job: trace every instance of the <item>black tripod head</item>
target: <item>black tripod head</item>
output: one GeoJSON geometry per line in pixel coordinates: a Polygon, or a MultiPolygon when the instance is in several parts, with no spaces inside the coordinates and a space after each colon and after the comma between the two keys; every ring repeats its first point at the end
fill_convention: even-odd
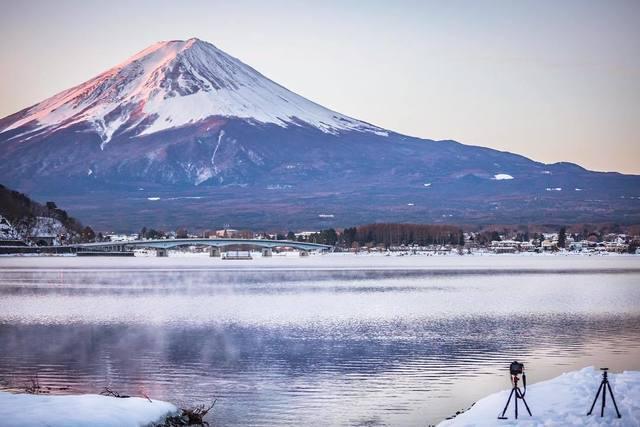
{"type": "Polygon", "coordinates": [[[513,375],[518,375],[523,373],[524,371],[524,364],[517,361],[513,361],[510,365],[510,374],[513,375]]]}
{"type": "Polygon", "coordinates": [[[519,375],[523,375],[523,380],[525,383],[525,388],[526,386],[526,376],[524,372],[525,370],[524,364],[517,361],[513,361],[510,365],[509,369],[510,371],[511,381],[514,386],[517,386],[517,384],[519,380],[519,375]]]}

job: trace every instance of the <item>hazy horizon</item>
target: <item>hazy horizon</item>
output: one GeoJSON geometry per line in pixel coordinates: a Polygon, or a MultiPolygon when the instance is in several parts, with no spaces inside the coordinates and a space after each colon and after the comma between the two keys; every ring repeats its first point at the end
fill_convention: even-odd
{"type": "Polygon", "coordinates": [[[447,139],[516,153],[544,162],[570,161],[590,169],[640,174],[640,121],[640,29],[636,24],[640,3],[626,0],[609,3],[580,1],[552,2],[518,2],[448,3],[404,1],[391,5],[375,1],[363,8],[358,2],[301,3],[244,1],[231,3],[194,1],[175,4],[168,2],[117,3],[104,10],[100,3],[73,1],[54,3],[5,1],[0,19],[0,52],[4,60],[0,87],[0,117],[4,117],[87,80],[112,67],[156,41],[195,37],[208,41],[287,88],[328,108],[397,132],[430,139],[447,139]]]}

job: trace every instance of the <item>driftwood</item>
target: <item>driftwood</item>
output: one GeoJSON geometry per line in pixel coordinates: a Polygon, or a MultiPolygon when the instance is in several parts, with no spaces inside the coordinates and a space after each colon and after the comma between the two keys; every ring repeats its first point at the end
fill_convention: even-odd
{"type": "Polygon", "coordinates": [[[61,386],[57,387],[49,386],[44,386],[40,384],[38,375],[36,372],[35,376],[31,376],[21,385],[14,385],[11,383],[13,382],[0,377],[0,390],[7,390],[13,392],[23,392],[29,394],[48,394],[54,391],[64,391],[69,390],[69,386],[61,386]]]}
{"type": "MultiPolygon", "coordinates": [[[[100,394],[100,395],[113,397],[120,398],[128,398],[132,397],[130,395],[120,394],[119,392],[112,390],[108,387],[104,387],[104,389],[100,394]]],[[[143,392],[142,394],[150,403],[154,403],[152,401],[147,394],[143,392]]]]}
{"type": "Polygon", "coordinates": [[[29,379],[29,383],[25,385],[24,389],[26,393],[31,394],[45,394],[50,392],[48,391],[43,389],[40,384],[39,379],[37,373],[36,375],[32,377],[29,379]]]}
{"type": "Polygon", "coordinates": [[[105,387],[103,391],[99,394],[105,396],[109,396],[119,398],[130,398],[131,396],[118,393],[119,392],[114,391],[107,387],[105,387]]]}
{"type": "Polygon", "coordinates": [[[192,409],[182,409],[183,415],[186,415],[188,419],[188,425],[205,425],[203,424],[209,425],[204,420],[203,422],[203,417],[213,408],[217,400],[217,399],[212,402],[211,406],[205,409],[205,404],[199,405],[192,409]]]}
{"type": "Polygon", "coordinates": [[[209,423],[203,419],[214,406],[217,400],[216,398],[211,405],[207,408],[204,404],[193,407],[194,408],[181,409],[181,414],[167,417],[162,427],[172,427],[195,426],[209,426],[209,423]]]}

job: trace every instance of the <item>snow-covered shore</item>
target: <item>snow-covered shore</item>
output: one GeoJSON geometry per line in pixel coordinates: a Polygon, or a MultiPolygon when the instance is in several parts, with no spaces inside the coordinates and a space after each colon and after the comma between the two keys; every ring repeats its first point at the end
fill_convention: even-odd
{"type": "Polygon", "coordinates": [[[505,415],[508,420],[497,420],[507,400],[510,390],[504,390],[481,399],[467,411],[450,420],[442,421],[437,427],[489,426],[640,426],[640,371],[626,371],[620,374],[610,373],[609,380],[622,417],[618,419],[612,402],[608,393],[604,417],[600,418],[601,395],[591,416],[586,415],[590,408],[601,381],[601,371],[589,366],[581,370],[563,374],[553,379],[528,386],[525,398],[531,410],[533,417],[527,414],[522,401],[518,401],[519,409],[519,418],[515,421],[514,416],[513,398],[505,415]]]}
{"type": "Polygon", "coordinates": [[[17,394],[5,392],[0,392],[0,425],[7,427],[42,426],[55,427],[134,427],[143,426],[162,421],[166,415],[176,412],[177,408],[171,403],[155,400],[151,402],[144,398],[133,397],[127,398],[118,398],[107,396],[87,394],[83,395],[51,395],[17,394]]]}

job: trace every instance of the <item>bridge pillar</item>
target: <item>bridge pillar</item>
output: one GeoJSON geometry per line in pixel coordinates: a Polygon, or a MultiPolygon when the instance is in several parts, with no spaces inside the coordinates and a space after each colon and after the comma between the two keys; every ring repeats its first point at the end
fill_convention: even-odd
{"type": "Polygon", "coordinates": [[[219,257],[221,256],[221,252],[219,247],[211,246],[209,250],[209,256],[212,257],[219,257]]]}
{"type": "Polygon", "coordinates": [[[167,249],[160,248],[156,250],[156,256],[159,257],[168,257],[168,253],[167,249]]]}
{"type": "Polygon", "coordinates": [[[305,250],[301,250],[303,249],[299,250],[299,256],[301,257],[305,257],[309,256],[309,251],[305,250]]]}
{"type": "Polygon", "coordinates": [[[262,256],[265,257],[271,257],[272,255],[272,248],[262,248],[262,256]]]}

